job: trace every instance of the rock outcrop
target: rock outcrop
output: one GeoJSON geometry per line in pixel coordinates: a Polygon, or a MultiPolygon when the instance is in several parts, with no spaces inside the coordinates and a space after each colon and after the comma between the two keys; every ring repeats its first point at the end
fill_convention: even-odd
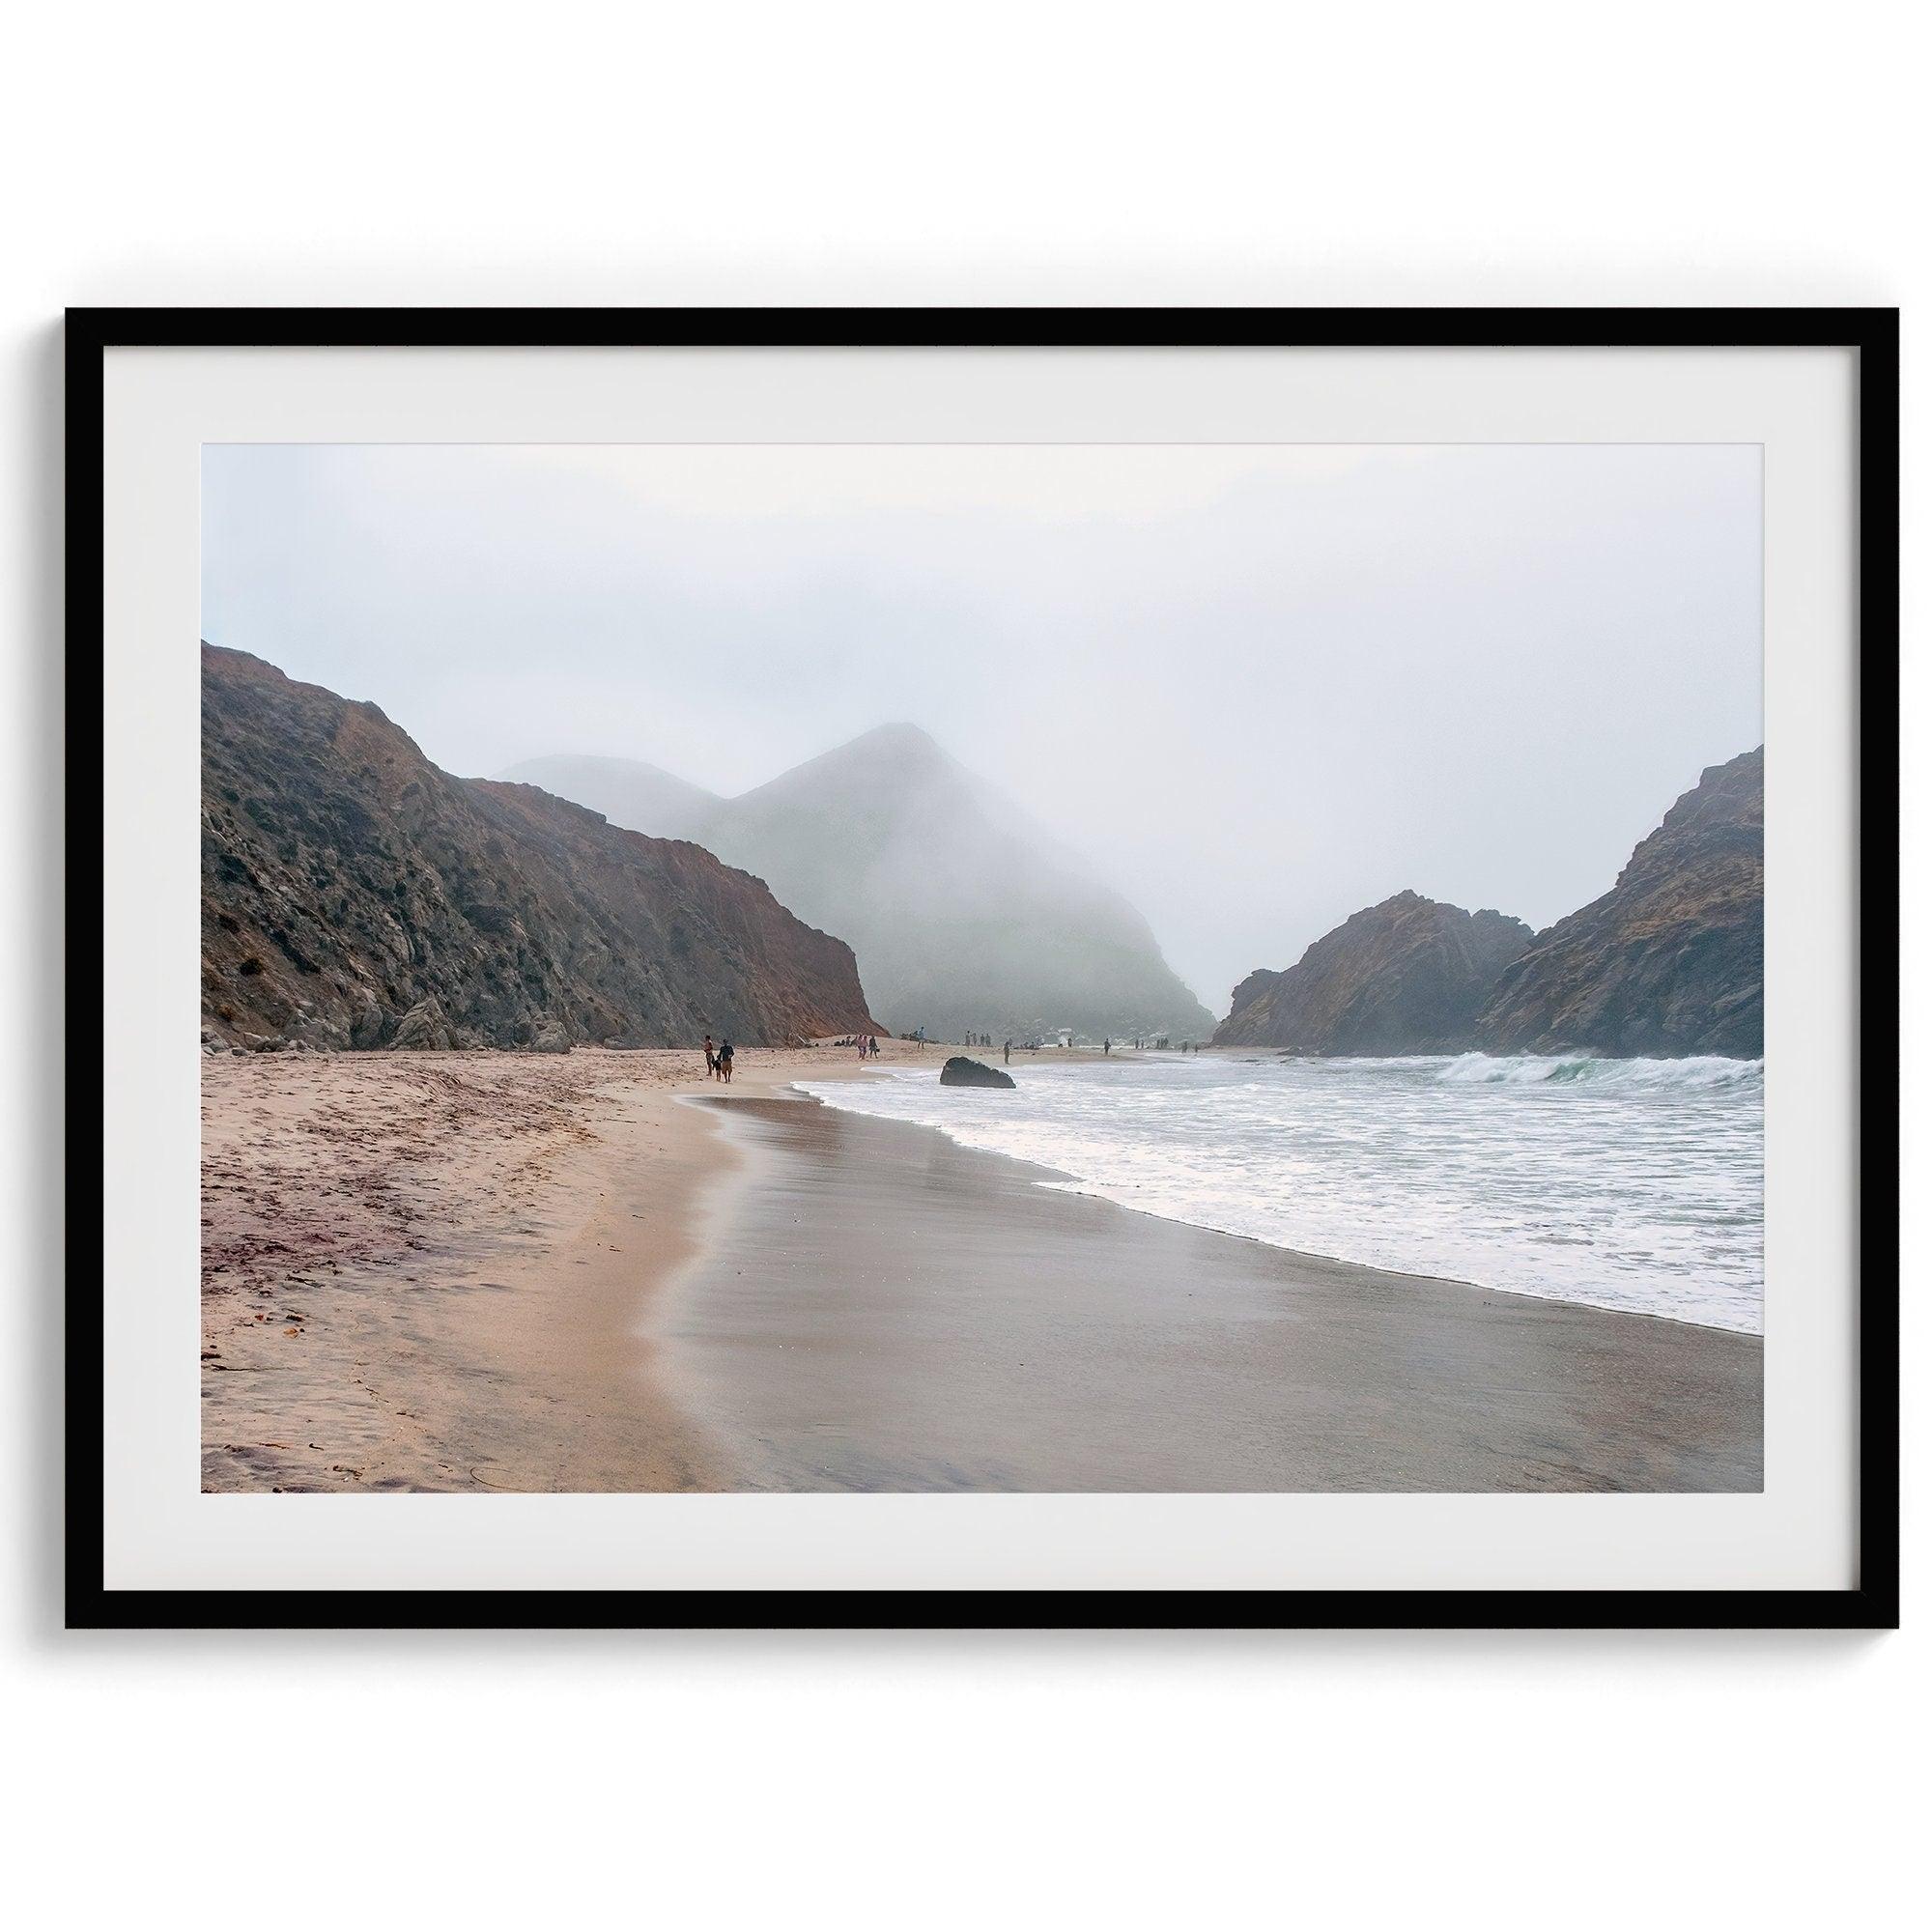
{"type": "Polygon", "coordinates": [[[1262,1001],[1284,977],[1284,971],[1258,968],[1247,976],[1234,990],[1231,998],[1229,1022],[1262,1001]]]}
{"type": "Polygon", "coordinates": [[[789,908],[851,942],[871,1002],[902,1034],[921,1026],[945,1038],[975,1030],[1023,1038],[1067,1027],[1090,1035],[1208,1037],[1212,1019],[1166,963],[1144,917],[916,726],[881,726],[735,799],[708,794],[652,767],[613,759],[545,758],[513,768],[507,777],[534,781],[647,834],[693,838],[762,878],[789,908]]]}
{"type": "Polygon", "coordinates": [[[417,1002],[402,1015],[387,1042],[395,1050],[449,1050],[454,1042],[449,1026],[437,1000],[432,997],[417,1002]]]}
{"type": "Polygon", "coordinates": [[[1499,979],[1477,1024],[1477,1044],[1492,1053],[1587,1051],[1611,1055],[1673,1057],[1699,1054],[1753,1058],[1763,1053],[1763,747],[1703,773],[1698,785],[1676,801],[1658,830],[1638,844],[1610,892],[1547,930],[1499,979]]]}
{"type": "Polygon", "coordinates": [[[1297,965],[1281,972],[1258,970],[1236,987],[1230,1018],[1212,1036],[1215,1044],[1265,1045],[1295,1054],[1372,1057],[1463,1051],[1473,1043],[1475,1020],[1504,969],[1533,942],[1527,924],[1490,909],[1473,913],[1405,892],[1358,913],[1308,948],[1297,965]]]}
{"type": "Polygon", "coordinates": [[[492,1046],[565,1052],[576,1040],[637,1045],[690,1043],[708,1030],[747,1043],[884,1029],[869,1015],[850,948],[791,915],[762,884],[694,844],[643,837],[527,785],[462,781],[440,770],[378,709],[290,679],[258,658],[203,644],[203,1043],[329,1048],[492,1046]]]}
{"type": "Polygon", "coordinates": [[[1016,1084],[1007,1073],[965,1056],[952,1056],[943,1065],[940,1075],[941,1085],[1013,1090],[1016,1084]]]}

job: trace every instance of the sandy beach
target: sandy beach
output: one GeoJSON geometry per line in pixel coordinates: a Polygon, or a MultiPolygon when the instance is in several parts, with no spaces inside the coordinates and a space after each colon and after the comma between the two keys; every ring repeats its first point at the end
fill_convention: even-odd
{"type": "MultiPolygon", "coordinates": [[[[792,1080],[861,1071],[850,1049],[741,1050],[731,1090],[706,1081],[696,1053],[219,1055],[204,1063],[203,1483],[208,1490],[615,1491],[767,1489],[1297,1490],[1756,1490],[1761,1484],[1761,1345],[1755,1338],[1313,1259],[1036,1185],[1043,1171],[957,1147],[937,1131],[829,1110],[790,1093],[792,1080]]],[[[909,1042],[884,1041],[890,1061],[923,1058],[909,1042]]]]}
{"type": "MultiPolygon", "coordinates": [[[[203,1063],[203,1487],[208,1490],[629,1491],[729,1486],[653,1383],[645,1321],[652,1290],[692,1254],[700,1188],[734,1160],[711,1118],[678,1101],[708,1087],[699,1053],[579,1050],[568,1055],[480,1053],[212,1056],[203,1063]]],[[[851,1050],[740,1048],[732,1092],[771,1093],[802,1074],[857,1066],[851,1050]]],[[[887,1056],[918,1057],[906,1042],[883,1041],[887,1056]]]]}

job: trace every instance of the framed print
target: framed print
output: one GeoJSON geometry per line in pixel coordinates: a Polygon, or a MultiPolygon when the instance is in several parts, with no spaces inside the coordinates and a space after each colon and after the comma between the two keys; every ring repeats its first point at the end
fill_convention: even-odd
{"type": "Polygon", "coordinates": [[[1889,1625],[1896,1620],[1896,316],[1890,311],[80,311],[69,314],[70,958],[103,1022],[71,1042],[68,1617],[86,1625],[1889,1625]]]}

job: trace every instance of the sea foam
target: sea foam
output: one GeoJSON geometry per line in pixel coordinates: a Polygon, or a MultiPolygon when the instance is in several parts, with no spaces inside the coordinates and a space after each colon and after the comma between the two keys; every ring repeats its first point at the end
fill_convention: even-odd
{"type": "Polygon", "coordinates": [[[1128,1056],[1103,1063],[1060,1063],[1048,1053],[1014,1065],[1011,1094],[939,1088],[937,1068],[895,1068],[883,1078],[799,1083],[827,1105],[939,1128],[963,1145],[1029,1160],[1066,1178],[1042,1183],[1093,1194],[1148,1212],[1335,1259],[1748,1332],[1763,1331],[1763,1062],[1469,1055],[1380,1060],[1301,1060],[1260,1054],[1128,1056]]]}

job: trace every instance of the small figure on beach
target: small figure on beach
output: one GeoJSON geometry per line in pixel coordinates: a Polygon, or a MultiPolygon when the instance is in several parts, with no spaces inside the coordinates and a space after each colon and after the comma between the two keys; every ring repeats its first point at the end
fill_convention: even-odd
{"type": "Polygon", "coordinates": [[[732,1042],[726,1037],[722,1040],[717,1053],[717,1063],[719,1077],[727,1085],[732,1077],[733,1050],[732,1042]]]}
{"type": "Polygon", "coordinates": [[[1007,1038],[1004,1047],[1004,1062],[1009,1065],[1012,1046],[1011,1038],[1007,1038]]]}
{"type": "Polygon", "coordinates": [[[1111,1055],[1111,1037],[1103,1037],[1103,1058],[1111,1055]]]}
{"type": "Polygon", "coordinates": [[[717,1072],[717,1054],[712,1037],[708,1033],[704,1036],[703,1047],[707,1078],[715,1077],[717,1072]]]}

